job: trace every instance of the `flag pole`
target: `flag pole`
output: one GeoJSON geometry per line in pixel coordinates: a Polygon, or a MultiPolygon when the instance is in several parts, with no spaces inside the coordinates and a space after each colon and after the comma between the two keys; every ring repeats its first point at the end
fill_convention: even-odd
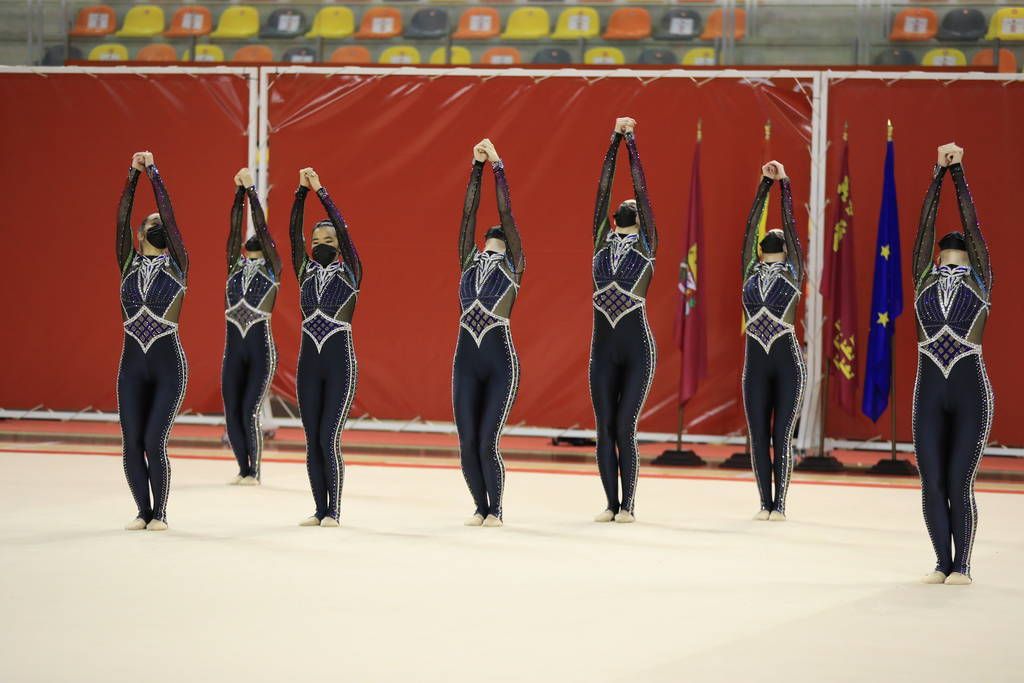
{"type": "MultiPolygon", "coordinates": [[[[919,474],[916,466],[908,460],[902,460],[897,457],[897,431],[895,374],[895,349],[893,344],[893,349],[890,355],[890,388],[889,403],[891,436],[890,443],[890,458],[880,460],[867,471],[874,474],[911,476],[919,474]]],[[[887,122],[887,142],[891,142],[893,138],[893,125],[890,118],[887,122]]]]}

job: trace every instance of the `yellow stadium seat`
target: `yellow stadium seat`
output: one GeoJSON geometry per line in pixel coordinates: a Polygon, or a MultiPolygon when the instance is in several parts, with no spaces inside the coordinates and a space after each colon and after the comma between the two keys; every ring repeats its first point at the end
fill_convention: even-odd
{"type": "Polygon", "coordinates": [[[624,53],[619,49],[612,47],[599,47],[586,50],[584,57],[584,63],[591,65],[621,65],[625,63],[624,53]]]}
{"type": "Polygon", "coordinates": [[[505,32],[501,35],[501,39],[512,40],[535,40],[549,36],[550,30],[550,16],[545,8],[537,7],[521,7],[514,10],[508,17],[505,32]]]}
{"type": "Polygon", "coordinates": [[[355,18],[352,10],[347,7],[333,6],[321,9],[316,15],[311,29],[304,37],[309,38],[341,39],[350,37],[355,32],[355,18]]]}
{"type": "MultiPolygon", "coordinates": [[[[219,46],[208,44],[201,44],[196,46],[196,56],[195,61],[202,62],[223,62],[225,58],[223,51],[219,46]]],[[[187,62],[191,61],[191,50],[186,50],[181,61],[187,62]]]]}
{"type": "Polygon", "coordinates": [[[246,39],[256,37],[259,32],[259,13],[254,7],[246,6],[230,6],[224,10],[219,19],[217,29],[209,36],[220,39],[246,39]]]}
{"type": "Polygon", "coordinates": [[[685,65],[695,65],[706,66],[715,65],[715,52],[713,48],[695,48],[690,50],[684,55],[682,63],[685,65]]]}
{"type": "Polygon", "coordinates": [[[965,54],[960,49],[932,49],[925,54],[921,63],[924,66],[938,67],[949,66],[966,66],[967,62],[965,54]]]}
{"type": "Polygon", "coordinates": [[[163,9],[154,5],[139,5],[133,7],[126,13],[122,27],[115,35],[119,37],[130,38],[150,38],[161,34],[164,30],[165,19],[163,9]]]}
{"type": "Polygon", "coordinates": [[[421,57],[419,51],[414,47],[401,45],[389,47],[382,52],[379,57],[378,62],[382,64],[421,64],[421,57]]]}
{"type": "Polygon", "coordinates": [[[452,46],[451,51],[450,61],[446,62],[445,47],[440,47],[434,50],[430,57],[429,64],[439,64],[466,65],[472,63],[472,57],[470,52],[467,48],[459,46],[452,46]]]}
{"type": "Polygon", "coordinates": [[[551,37],[560,40],[572,40],[596,38],[600,31],[600,20],[596,10],[589,7],[574,7],[562,11],[559,16],[555,30],[551,37]]]}
{"type": "Polygon", "coordinates": [[[88,61],[126,61],[128,58],[128,50],[124,45],[113,43],[108,43],[96,46],[90,52],[88,56],[88,61]]]}
{"type": "Polygon", "coordinates": [[[988,32],[984,40],[1024,40],[1024,7],[1013,7],[996,10],[991,19],[988,32]]]}

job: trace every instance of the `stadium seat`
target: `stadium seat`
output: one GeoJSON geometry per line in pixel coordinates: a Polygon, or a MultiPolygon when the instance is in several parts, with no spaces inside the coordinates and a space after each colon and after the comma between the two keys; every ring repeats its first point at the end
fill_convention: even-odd
{"type": "Polygon", "coordinates": [[[450,61],[447,61],[446,49],[443,47],[436,48],[432,53],[429,60],[429,64],[440,65],[446,64],[459,65],[466,65],[472,63],[472,57],[470,52],[467,48],[459,46],[454,46],[451,48],[450,61]]]}
{"type": "Polygon", "coordinates": [[[675,8],[669,10],[662,16],[659,29],[655,37],[662,40],[691,40],[696,38],[702,33],[702,21],[701,16],[696,10],[675,8]]]}
{"type": "MultiPolygon", "coordinates": [[[[724,25],[724,17],[722,9],[717,9],[708,14],[707,21],[705,25],[704,30],[700,37],[703,40],[713,40],[723,37],[724,25]]],[[[742,9],[734,9],[733,30],[732,37],[737,40],[744,39],[746,32],[746,12],[742,9]]]]}
{"type": "Polygon", "coordinates": [[[595,38],[600,34],[600,19],[595,9],[588,7],[574,7],[562,11],[558,18],[555,30],[551,37],[557,40],[575,40],[595,38]]]}
{"type": "Polygon", "coordinates": [[[957,66],[965,66],[967,62],[965,54],[960,49],[934,49],[927,52],[922,59],[921,64],[924,66],[936,67],[957,66]]]}
{"type": "Polygon", "coordinates": [[[885,51],[877,55],[873,62],[875,65],[896,66],[906,66],[917,65],[917,60],[912,52],[904,49],[893,48],[885,51]]]}
{"type": "Polygon", "coordinates": [[[253,38],[259,34],[259,16],[256,9],[249,6],[236,5],[227,7],[219,17],[217,29],[210,34],[210,38],[232,40],[253,38]]]}
{"type": "Polygon", "coordinates": [[[650,12],[643,8],[621,8],[614,11],[610,17],[603,36],[604,40],[643,40],[651,37],[652,29],[650,12]]]}
{"type": "Polygon", "coordinates": [[[178,58],[176,49],[171,45],[164,43],[153,43],[144,46],[139,50],[134,59],[137,61],[158,62],[176,62],[178,58]]]}
{"type": "Polygon", "coordinates": [[[77,47],[72,45],[66,51],[64,44],[47,47],[41,60],[41,66],[64,66],[66,61],[73,60],[82,60],[84,56],[81,50],[77,47]]]}
{"type": "Polygon", "coordinates": [[[516,9],[508,16],[505,31],[501,34],[501,38],[507,40],[535,40],[549,36],[550,30],[550,16],[544,8],[536,7],[521,7],[516,9]]]}
{"type": "Polygon", "coordinates": [[[421,64],[421,58],[419,51],[415,47],[403,45],[389,47],[382,52],[378,60],[380,64],[421,64]]]}
{"type": "Polygon", "coordinates": [[[387,39],[399,36],[402,32],[402,20],[400,10],[390,7],[375,7],[366,11],[362,18],[359,31],[354,36],[359,39],[387,39]]]}
{"type": "MultiPolygon", "coordinates": [[[[218,45],[206,44],[201,44],[196,46],[196,53],[194,61],[201,62],[223,62],[225,58],[222,48],[218,45]]],[[[187,62],[192,61],[191,50],[186,50],[181,61],[187,62]]]]}
{"type": "Polygon", "coordinates": [[[497,10],[493,8],[475,7],[467,9],[461,16],[458,27],[452,38],[459,40],[479,40],[495,38],[500,34],[500,16],[497,10]]]}
{"type": "Polygon", "coordinates": [[[940,41],[973,41],[978,40],[985,36],[988,24],[983,13],[976,9],[970,8],[959,8],[947,12],[942,19],[937,36],[940,41]]]}
{"type": "Polygon", "coordinates": [[[83,8],[77,13],[75,23],[68,35],[78,37],[97,37],[111,34],[116,30],[117,18],[115,11],[107,5],[97,5],[83,8]]]}
{"type": "Polygon", "coordinates": [[[596,47],[587,49],[584,55],[584,63],[590,65],[621,65],[625,63],[625,58],[623,53],[619,48],[611,47],[596,47]]]}
{"type": "Polygon", "coordinates": [[[544,48],[535,53],[531,63],[538,64],[561,65],[571,64],[573,60],[570,54],[567,50],[560,48],[544,48]]]}
{"type": "Polygon", "coordinates": [[[90,52],[88,58],[89,61],[126,61],[128,58],[128,49],[123,45],[115,43],[104,43],[93,48],[90,52]]]}
{"type": "Polygon", "coordinates": [[[341,46],[334,50],[328,60],[329,63],[356,64],[367,64],[372,63],[372,56],[368,49],[362,46],[341,46]]]}
{"type": "Polygon", "coordinates": [[[164,32],[164,36],[170,38],[182,38],[206,35],[210,33],[213,25],[211,12],[205,7],[190,5],[179,8],[172,17],[170,28],[164,32]]]}
{"type": "Polygon", "coordinates": [[[453,5],[458,4],[466,4],[467,0],[428,0],[433,4],[453,5]]]}
{"type": "Polygon", "coordinates": [[[897,13],[894,17],[889,37],[890,41],[917,42],[930,40],[936,36],[938,29],[938,19],[936,13],[928,8],[908,8],[897,13]]]}
{"type": "Polygon", "coordinates": [[[351,8],[338,6],[324,7],[315,15],[312,28],[304,37],[309,38],[342,39],[352,36],[355,30],[355,18],[351,8]]]}
{"type": "Polygon", "coordinates": [[[490,48],[481,55],[480,64],[500,65],[520,64],[522,58],[518,48],[503,46],[490,48]]]}
{"type": "Polygon", "coordinates": [[[682,64],[686,65],[701,66],[712,66],[716,64],[716,57],[714,48],[695,48],[688,51],[683,57],[682,64]]]}
{"type": "Polygon", "coordinates": [[[1011,7],[997,10],[993,15],[990,22],[986,40],[1004,40],[1015,41],[1024,40],[1024,7],[1011,7]]]}
{"type": "Polygon", "coordinates": [[[237,49],[232,57],[231,62],[238,63],[266,63],[274,61],[273,51],[268,46],[262,45],[246,45],[237,49]]]}
{"type": "Polygon", "coordinates": [[[434,8],[418,9],[412,16],[403,36],[408,39],[420,39],[433,40],[444,38],[450,31],[448,14],[446,10],[434,8]]]}
{"type": "Polygon", "coordinates": [[[115,35],[122,38],[151,38],[159,35],[164,31],[165,25],[164,11],[161,7],[153,5],[137,5],[127,11],[121,29],[115,35]]]}
{"type": "Polygon", "coordinates": [[[282,56],[281,61],[288,63],[313,63],[317,61],[317,53],[312,47],[296,46],[287,49],[282,56]]]}
{"type": "Polygon", "coordinates": [[[269,15],[260,32],[260,38],[266,39],[287,38],[296,38],[304,34],[307,30],[305,14],[297,10],[289,8],[276,9],[269,15]]]}
{"type": "MultiPolygon", "coordinates": [[[[1010,50],[1002,47],[999,51],[999,56],[998,71],[1002,73],[1009,73],[1016,72],[1017,68],[1017,61],[1014,53],[1010,50]]],[[[971,65],[978,66],[994,66],[994,60],[993,51],[990,47],[986,49],[980,50],[971,58],[971,65]]]]}
{"type": "Polygon", "coordinates": [[[668,64],[675,65],[680,63],[679,57],[672,50],[661,48],[648,48],[643,50],[639,56],[638,64],[668,64]]]}

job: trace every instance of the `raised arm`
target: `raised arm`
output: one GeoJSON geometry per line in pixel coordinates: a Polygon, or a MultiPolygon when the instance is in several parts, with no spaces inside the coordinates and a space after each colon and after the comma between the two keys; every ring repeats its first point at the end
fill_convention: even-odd
{"type": "Polygon", "coordinates": [[[172,205],[164,183],[154,162],[152,153],[147,153],[146,164],[146,170],[153,188],[157,209],[167,235],[168,247],[169,254],[183,276],[187,278],[189,267],[188,255],[173,213],[172,205]]]}
{"type": "Polygon", "coordinates": [[[658,244],[658,236],[652,208],[650,203],[646,179],[639,156],[635,136],[631,127],[625,133],[625,139],[628,152],[631,174],[637,206],[638,221],[641,239],[645,241],[651,258],[656,255],[658,244]]]}
{"type": "Polygon", "coordinates": [[[274,240],[269,230],[259,197],[254,186],[250,185],[245,189],[248,197],[256,235],[260,242],[261,250],[275,277],[280,280],[282,269],[282,261],[274,240]]]}
{"type": "Polygon", "coordinates": [[[227,266],[229,274],[237,263],[241,253],[242,239],[242,223],[244,208],[245,188],[237,184],[230,216],[230,226],[226,250],[227,266]]]}
{"type": "Polygon", "coordinates": [[[360,285],[362,277],[362,269],[360,260],[347,225],[326,189],[321,186],[317,189],[316,193],[324,207],[331,222],[335,229],[339,244],[339,250],[345,263],[350,269],[353,275],[356,288],[360,285]]]}
{"type": "Polygon", "coordinates": [[[598,188],[593,223],[593,230],[594,250],[599,249],[604,243],[609,230],[609,214],[611,194],[619,147],[624,136],[617,128],[611,138],[610,144],[604,158],[598,188]]]}
{"type": "Polygon", "coordinates": [[[742,258],[742,275],[745,282],[758,262],[758,227],[770,189],[774,181],[769,176],[762,176],[755,197],[754,202],[747,219],[744,236],[742,258]]]}
{"type": "Polygon", "coordinates": [[[474,147],[474,160],[465,197],[464,206],[458,241],[460,269],[464,270],[471,264],[475,251],[475,232],[477,211],[479,206],[482,175],[486,154],[474,147]]]}
{"type": "Polygon", "coordinates": [[[292,262],[297,278],[301,279],[308,258],[305,246],[303,231],[304,209],[304,203],[309,190],[308,182],[303,171],[300,171],[300,184],[296,191],[291,213],[289,228],[292,262]]]}
{"type": "Polygon", "coordinates": [[[116,225],[116,256],[119,270],[123,274],[130,264],[135,252],[131,221],[132,211],[137,183],[144,166],[138,154],[133,156],[132,163],[121,197],[118,207],[116,225]]]}
{"type": "Polygon", "coordinates": [[[993,276],[988,247],[982,233],[972,197],[966,181],[963,165],[959,161],[948,166],[954,183],[960,212],[961,221],[969,258],[972,268],[981,279],[987,291],[991,291],[993,283],[993,276]]]}
{"type": "Polygon", "coordinates": [[[796,223],[793,208],[792,191],[790,180],[783,174],[780,180],[782,224],[787,253],[787,259],[799,284],[803,282],[804,273],[802,247],[796,229],[796,223]]]}
{"type": "Polygon", "coordinates": [[[947,168],[941,165],[935,165],[933,173],[933,177],[925,197],[920,216],[918,230],[913,253],[913,262],[915,287],[920,286],[921,280],[931,272],[935,242],[935,222],[939,205],[940,194],[943,178],[946,172],[947,168]]]}

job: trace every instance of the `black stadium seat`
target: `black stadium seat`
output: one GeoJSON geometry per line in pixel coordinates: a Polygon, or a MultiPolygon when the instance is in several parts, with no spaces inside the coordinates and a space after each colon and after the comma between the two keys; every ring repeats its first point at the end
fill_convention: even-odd
{"type": "Polygon", "coordinates": [[[81,50],[75,46],[71,46],[66,54],[64,45],[54,45],[46,49],[41,61],[41,66],[63,66],[66,60],[83,60],[84,56],[81,50]]]}
{"type": "Polygon", "coordinates": [[[287,49],[281,57],[281,61],[292,63],[312,63],[317,61],[317,53],[313,48],[304,46],[295,46],[287,49]]]}
{"type": "Polygon", "coordinates": [[[567,50],[560,48],[546,48],[537,52],[532,59],[532,63],[537,64],[565,65],[573,62],[571,55],[567,50]]]}
{"type": "Polygon", "coordinates": [[[420,9],[413,14],[404,33],[404,37],[414,39],[437,39],[445,37],[450,30],[447,12],[440,9],[432,8],[430,9],[420,9]]]}
{"type": "Polygon", "coordinates": [[[642,51],[638,60],[638,64],[661,64],[676,65],[680,63],[679,57],[671,50],[662,48],[647,48],[642,51]]]}
{"type": "Polygon", "coordinates": [[[918,61],[912,52],[904,49],[889,49],[879,54],[874,60],[874,65],[899,66],[910,66],[917,65],[918,61]]]}
{"type": "Polygon", "coordinates": [[[702,31],[702,21],[701,16],[697,11],[690,9],[671,9],[662,16],[659,28],[655,34],[655,38],[663,40],[692,40],[698,37],[702,31]]]}
{"type": "Polygon", "coordinates": [[[260,32],[260,37],[265,39],[270,38],[293,38],[301,36],[308,30],[305,15],[294,9],[285,8],[273,11],[268,17],[260,32]]]}
{"type": "Polygon", "coordinates": [[[959,41],[975,41],[984,37],[987,33],[988,23],[983,13],[976,9],[961,8],[952,10],[946,13],[941,22],[937,36],[938,40],[959,41]]]}

